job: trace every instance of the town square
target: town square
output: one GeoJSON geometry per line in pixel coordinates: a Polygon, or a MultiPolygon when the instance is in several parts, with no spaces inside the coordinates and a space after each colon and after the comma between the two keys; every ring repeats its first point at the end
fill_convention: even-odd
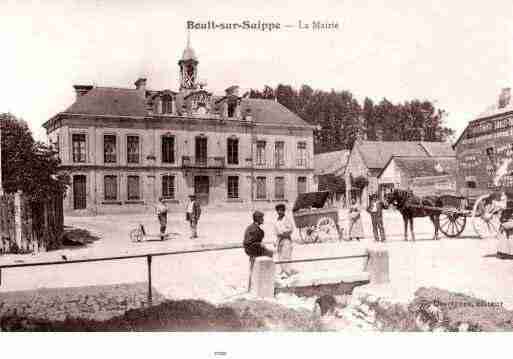
{"type": "Polygon", "coordinates": [[[513,269],[513,106],[511,95],[513,60],[504,3],[492,9],[481,5],[447,5],[446,13],[434,4],[411,5],[340,4],[322,7],[300,6],[291,10],[264,4],[258,16],[222,2],[211,14],[204,5],[195,12],[179,4],[154,3],[154,10],[131,4],[72,1],[68,4],[2,4],[11,22],[4,29],[16,41],[5,42],[17,59],[5,58],[7,90],[0,95],[0,331],[114,332],[323,332],[365,335],[386,332],[505,332],[513,330],[513,293],[509,284],[513,269]],[[56,14],[54,23],[39,15],[25,28],[25,10],[56,14]],[[384,16],[369,15],[375,5],[384,16]],[[95,17],[91,28],[82,20],[95,17]],[[476,20],[483,13],[489,25],[476,20]]]}

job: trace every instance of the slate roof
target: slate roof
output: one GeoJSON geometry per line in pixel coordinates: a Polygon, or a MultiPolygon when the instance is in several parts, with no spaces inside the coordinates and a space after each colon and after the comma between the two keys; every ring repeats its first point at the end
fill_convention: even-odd
{"type": "Polygon", "coordinates": [[[419,142],[391,141],[386,141],[382,142],[378,141],[363,141],[356,145],[362,157],[364,162],[369,169],[383,169],[392,156],[415,156],[428,157],[429,155],[427,151],[421,146],[419,142]]]}
{"type": "Polygon", "coordinates": [[[450,143],[442,142],[430,142],[425,141],[421,142],[422,147],[428,152],[430,156],[435,157],[453,157],[455,156],[455,152],[450,143]]]}
{"type": "Polygon", "coordinates": [[[317,154],[314,155],[314,175],[328,175],[326,174],[340,175],[344,172],[350,152],[347,150],[342,150],[340,151],[336,151],[317,154]]]}
{"type": "Polygon", "coordinates": [[[456,157],[430,157],[426,158],[404,157],[394,157],[389,162],[389,163],[393,161],[401,171],[403,173],[410,178],[425,177],[438,176],[455,175],[457,168],[456,157]]]}
{"type": "Polygon", "coordinates": [[[144,117],[148,114],[146,109],[145,100],[141,95],[139,91],[132,89],[105,87],[95,87],[87,93],[77,98],[75,102],[67,109],[63,113],[95,115],[130,116],[144,117]]]}
{"type": "Polygon", "coordinates": [[[278,124],[298,126],[313,126],[308,123],[279,103],[273,100],[263,99],[246,99],[241,99],[241,113],[245,115],[246,109],[250,108],[253,119],[256,123],[278,124]]]}
{"type": "Polygon", "coordinates": [[[411,156],[424,157],[438,157],[443,156],[454,157],[455,154],[450,143],[431,142],[389,141],[361,141],[359,144],[355,145],[360,153],[364,162],[369,169],[382,169],[386,166],[388,161],[394,156],[413,157],[411,156]]]}
{"type": "MultiPolygon", "coordinates": [[[[142,97],[140,92],[134,89],[105,87],[95,87],[87,93],[77,98],[75,102],[62,113],[73,114],[99,115],[118,116],[143,117],[149,115],[146,105],[146,99],[142,97]]],[[[246,111],[249,107],[254,122],[265,124],[274,124],[287,126],[308,127],[314,127],[308,123],[279,103],[273,100],[261,99],[241,99],[241,114],[246,114],[246,111]]],[[[156,91],[146,91],[150,95],[156,91]]],[[[220,97],[213,96],[214,100],[220,97]]]]}

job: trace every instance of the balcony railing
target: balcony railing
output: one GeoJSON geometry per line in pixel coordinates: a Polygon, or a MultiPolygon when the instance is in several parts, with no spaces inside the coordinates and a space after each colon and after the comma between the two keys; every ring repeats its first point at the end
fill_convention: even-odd
{"type": "Polygon", "coordinates": [[[212,168],[216,169],[225,167],[225,157],[200,157],[182,156],[182,168],[212,168]]]}

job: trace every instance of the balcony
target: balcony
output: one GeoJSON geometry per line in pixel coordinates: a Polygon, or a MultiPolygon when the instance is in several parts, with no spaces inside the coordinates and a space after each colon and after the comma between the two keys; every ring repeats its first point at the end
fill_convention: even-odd
{"type": "Polygon", "coordinates": [[[225,157],[200,157],[182,156],[182,168],[202,168],[219,169],[225,167],[225,157]]]}

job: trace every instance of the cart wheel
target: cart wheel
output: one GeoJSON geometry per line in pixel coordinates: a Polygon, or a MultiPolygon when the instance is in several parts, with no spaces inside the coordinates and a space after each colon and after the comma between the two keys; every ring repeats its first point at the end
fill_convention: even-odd
{"type": "Polygon", "coordinates": [[[143,234],[139,227],[130,232],[130,237],[132,242],[139,242],[142,240],[143,234]]]}
{"type": "Polygon", "coordinates": [[[319,234],[317,229],[316,226],[311,226],[307,227],[304,227],[300,229],[300,236],[302,243],[307,244],[314,243],[318,241],[319,239],[319,234]]]}
{"type": "Polygon", "coordinates": [[[440,231],[446,236],[451,238],[458,237],[462,233],[465,228],[466,222],[466,217],[459,214],[448,213],[441,213],[439,219],[440,227],[440,231]]]}
{"type": "Polygon", "coordinates": [[[478,198],[474,204],[472,212],[472,224],[475,231],[478,236],[483,239],[492,237],[496,237],[499,233],[500,225],[500,211],[496,211],[492,212],[492,204],[489,202],[490,196],[488,193],[488,195],[484,195],[478,198]]]}
{"type": "Polygon", "coordinates": [[[335,239],[339,237],[339,233],[336,224],[332,218],[328,217],[323,217],[318,220],[316,227],[318,234],[321,239],[335,239]]]}

